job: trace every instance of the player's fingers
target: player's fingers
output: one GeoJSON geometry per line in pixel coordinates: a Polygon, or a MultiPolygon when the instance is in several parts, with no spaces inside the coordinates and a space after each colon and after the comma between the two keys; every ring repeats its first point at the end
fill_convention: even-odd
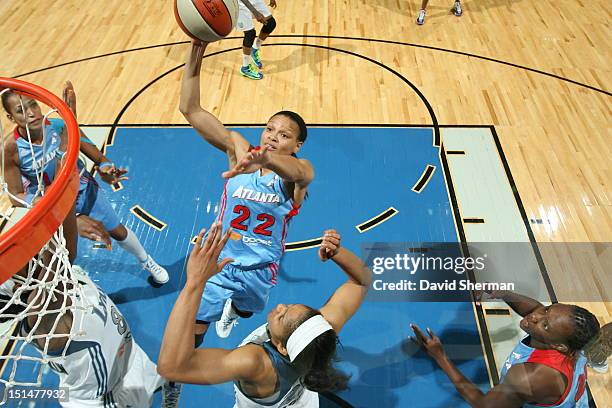
{"type": "Polygon", "coordinates": [[[434,339],[436,337],[432,330],[429,328],[426,329],[431,339],[434,339]]]}
{"type": "Polygon", "coordinates": [[[205,227],[204,229],[203,227],[196,237],[194,245],[194,247],[192,250],[192,252],[197,252],[202,246],[202,241],[206,231],[205,227]]]}
{"type": "Polygon", "coordinates": [[[219,270],[223,269],[227,264],[232,262],[235,260],[231,258],[225,258],[218,264],[219,268],[219,270]]]}
{"type": "Polygon", "coordinates": [[[410,325],[414,332],[417,338],[421,343],[425,344],[426,340],[426,338],[424,334],[418,326],[414,324],[412,324],[410,325]]]}
{"type": "Polygon", "coordinates": [[[229,179],[233,177],[239,173],[233,169],[231,170],[229,170],[222,173],[222,177],[226,179],[229,179]]]}
{"type": "Polygon", "coordinates": [[[218,244],[218,249],[219,253],[225,246],[230,237],[232,232],[233,232],[232,228],[228,228],[222,236],[220,241],[218,244]]]}
{"type": "Polygon", "coordinates": [[[205,241],[203,245],[203,252],[206,253],[209,251],[213,244],[215,236],[217,229],[217,224],[218,223],[214,222],[212,223],[205,241]]]}
{"type": "Polygon", "coordinates": [[[329,243],[335,245],[333,246],[338,246],[340,243],[340,239],[332,236],[328,236],[324,237],[324,240],[329,243]]]}

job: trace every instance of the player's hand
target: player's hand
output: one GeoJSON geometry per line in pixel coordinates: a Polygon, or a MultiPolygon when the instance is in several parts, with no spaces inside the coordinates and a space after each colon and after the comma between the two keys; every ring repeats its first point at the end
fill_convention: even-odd
{"type": "Polygon", "coordinates": [[[219,254],[226,244],[233,230],[229,228],[222,234],[222,223],[213,223],[206,238],[204,238],[206,229],[202,229],[198,235],[187,264],[187,281],[186,286],[199,287],[204,284],[208,279],[221,271],[225,265],[233,261],[233,259],[227,258],[218,263],[219,254]]]}
{"type": "Polygon", "coordinates": [[[77,226],[78,232],[80,236],[93,241],[99,242],[103,242],[108,250],[112,250],[111,238],[108,232],[100,221],[93,219],[88,216],[84,215],[80,215],[76,217],[77,221],[77,226]]]}
{"type": "Polygon", "coordinates": [[[77,116],[77,111],[76,96],[73,85],[70,81],[66,81],[64,85],[63,92],[63,100],[68,106],[71,110],[76,118],[77,116]]]}
{"type": "Polygon", "coordinates": [[[254,15],[255,18],[259,23],[264,24],[266,23],[266,19],[263,14],[259,12],[255,12],[254,15]]]}
{"type": "Polygon", "coordinates": [[[341,236],[335,230],[331,229],[325,231],[322,240],[318,253],[318,255],[322,262],[325,262],[335,256],[339,250],[340,246],[341,236]]]}
{"type": "Polygon", "coordinates": [[[271,8],[275,9],[277,7],[277,3],[276,0],[270,0],[269,5],[271,8]]]}
{"type": "Polygon", "coordinates": [[[222,176],[227,179],[234,177],[241,174],[253,173],[266,166],[270,160],[269,146],[266,145],[262,148],[258,146],[252,149],[231,169],[222,173],[222,176]]]}
{"type": "Polygon", "coordinates": [[[428,335],[425,335],[417,325],[413,324],[410,325],[416,337],[411,337],[411,340],[421,346],[433,359],[437,361],[445,357],[445,351],[443,346],[439,338],[428,328],[427,331],[428,335]]]}
{"type": "Polygon", "coordinates": [[[100,175],[101,179],[105,182],[112,185],[124,180],[130,179],[124,175],[127,174],[127,170],[120,168],[115,167],[114,164],[105,164],[109,162],[105,162],[98,166],[97,165],[97,170],[100,175]]]}
{"type": "Polygon", "coordinates": [[[474,290],[474,299],[477,304],[479,304],[483,301],[491,300],[496,299],[502,299],[507,292],[508,291],[496,290],[474,290]]]}

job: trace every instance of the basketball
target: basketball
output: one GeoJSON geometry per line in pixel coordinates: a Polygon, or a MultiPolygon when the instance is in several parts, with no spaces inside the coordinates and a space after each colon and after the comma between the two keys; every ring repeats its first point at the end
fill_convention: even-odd
{"type": "Polygon", "coordinates": [[[217,41],[227,36],[233,29],[237,21],[238,15],[238,0],[174,0],[174,12],[176,20],[183,31],[191,38],[207,42],[217,41]]]}

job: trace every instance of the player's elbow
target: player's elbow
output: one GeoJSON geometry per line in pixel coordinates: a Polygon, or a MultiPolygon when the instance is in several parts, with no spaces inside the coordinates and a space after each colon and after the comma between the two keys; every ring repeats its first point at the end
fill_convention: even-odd
{"type": "Polygon", "coordinates": [[[179,381],[177,377],[178,373],[180,373],[180,370],[172,360],[173,359],[160,359],[157,366],[157,371],[160,376],[169,381],[179,381]]]}
{"type": "Polygon", "coordinates": [[[184,117],[189,121],[192,116],[197,110],[195,107],[191,106],[188,104],[181,103],[179,106],[179,110],[184,117]]]}

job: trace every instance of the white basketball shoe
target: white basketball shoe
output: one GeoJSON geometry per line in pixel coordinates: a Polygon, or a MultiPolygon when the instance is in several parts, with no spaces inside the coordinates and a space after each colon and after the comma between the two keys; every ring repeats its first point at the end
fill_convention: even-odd
{"type": "Polygon", "coordinates": [[[216,322],[215,326],[217,334],[220,338],[227,338],[230,334],[234,326],[238,324],[238,320],[239,316],[235,312],[232,307],[232,303],[231,299],[227,299],[225,303],[222,315],[219,321],[216,322]]]}

